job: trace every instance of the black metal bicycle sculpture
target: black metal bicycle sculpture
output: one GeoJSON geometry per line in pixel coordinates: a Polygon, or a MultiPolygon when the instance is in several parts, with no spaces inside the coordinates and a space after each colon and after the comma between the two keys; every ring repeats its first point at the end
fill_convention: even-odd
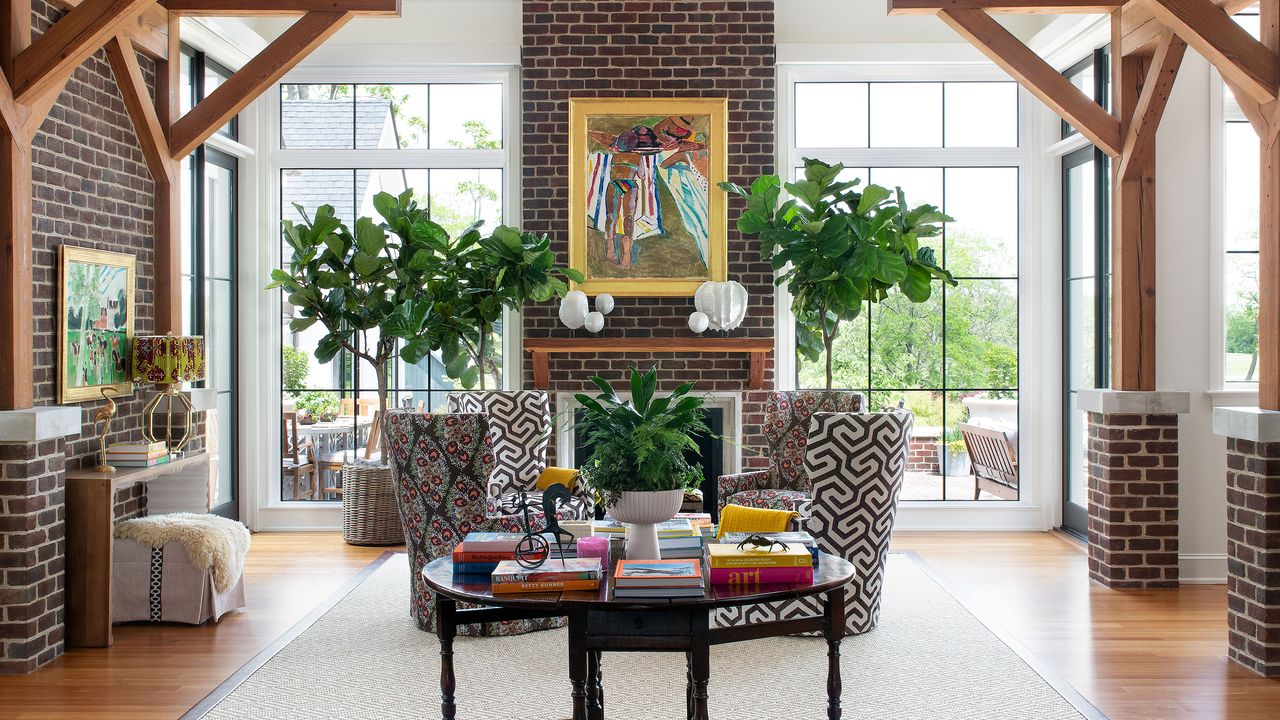
{"type": "Polygon", "coordinates": [[[559,525],[557,511],[560,506],[572,505],[573,499],[567,487],[561,484],[553,484],[543,492],[540,499],[529,499],[528,494],[522,491],[517,496],[503,505],[508,514],[521,514],[524,533],[515,550],[515,559],[523,567],[530,569],[537,568],[543,565],[550,555],[550,546],[544,535],[554,535],[559,553],[563,559],[565,538],[571,543],[575,536],[559,525]],[[540,533],[534,533],[531,512],[541,509],[546,528],[540,533]]]}

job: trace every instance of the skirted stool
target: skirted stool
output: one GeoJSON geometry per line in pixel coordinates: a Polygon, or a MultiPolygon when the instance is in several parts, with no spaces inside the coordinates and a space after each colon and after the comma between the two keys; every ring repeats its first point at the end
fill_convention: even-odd
{"type": "Polygon", "coordinates": [[[123,521],[115,526],[112,574],[112,622],[168,622],[200,624],[245,606],[242,572],[244,559],[249,546],[249,531],[239,522],[212,515],[174,513],[123,521]]]}

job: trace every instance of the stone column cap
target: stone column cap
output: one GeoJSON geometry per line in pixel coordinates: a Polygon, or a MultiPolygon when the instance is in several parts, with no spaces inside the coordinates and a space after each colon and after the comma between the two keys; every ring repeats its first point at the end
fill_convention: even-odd
{"type": "Polygon", "coordinates": [[[0,411],[0,443],[28,443],[81,434],[81,406],[46,406],[17,410],[0,411]]]}
{"type": "Polygon", "coordinates": [[[1212,418],[1213,432],[1218,435],[1257,442],[1280,442],[1280,412],[1261,409],[1256,407],[1214,407],[1212,418]]]}
{"type": "Polygon", "coordinates": [[[1083,389],[1078,392],[1078,404],[1081,410],[1103,414],[1140,414],[1144,415],[1167,414],[1185,414],[1190,412],[1190,393],[1183,391],[1125,391],[1106,389],[1083,389]]]}

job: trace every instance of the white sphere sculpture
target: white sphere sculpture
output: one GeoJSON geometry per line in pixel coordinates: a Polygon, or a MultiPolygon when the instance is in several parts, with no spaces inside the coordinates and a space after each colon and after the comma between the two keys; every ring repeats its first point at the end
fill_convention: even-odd
{"type": "Polygon", "coordinates": [[[709,318],[704,312],[696,311],[690,315],[688,322],[689,327],[695,334],[700,334],[706,331],[709,326],[709,318]]]}
{"type": "Polygon", "coordinates": [[[739,326],[745,317],[747,307],[748,295],[745,287],[735,281],[707,282],[702,284],[695,293],[695,306],[698,311],[705,313],[709,320],[709,328],[718,331],[730,331],[739,326]]]}
{"type": "Polygon", "coordinates": [[[613,296],[606,293],[598,295],[595,300],[596,310],[603,315],[607,315],[611,313],[615,306],[615,302],[613,296]]]}
{"type": "Polygon", "coordinates": [[[562,323],[570,329],[577,329],[583,326],[588,312],[588,299],[585,293],[581,291],[575,290],[567,293],[561,301],[558,314],[562,323]]]}
{"type": "Polygon", "coordinates": [[[590,312],[585,317],[584,325],[587,330],[592,333],[598,333],[604,328],[604,317],[602,313],[598,312],[590,312]]]}

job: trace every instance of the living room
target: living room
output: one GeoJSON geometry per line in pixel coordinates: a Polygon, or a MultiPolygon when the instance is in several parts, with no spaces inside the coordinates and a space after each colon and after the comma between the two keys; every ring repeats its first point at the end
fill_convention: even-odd
{"type": "Polygon", "coordinates": [[[0,17],[0,229],[0,718],[462,717],[1266,718],[1280,698],[1280,233],[1275,197],[1280,0],[690,0],[686,2],[462,0],[11,0],[0,17]]]}

